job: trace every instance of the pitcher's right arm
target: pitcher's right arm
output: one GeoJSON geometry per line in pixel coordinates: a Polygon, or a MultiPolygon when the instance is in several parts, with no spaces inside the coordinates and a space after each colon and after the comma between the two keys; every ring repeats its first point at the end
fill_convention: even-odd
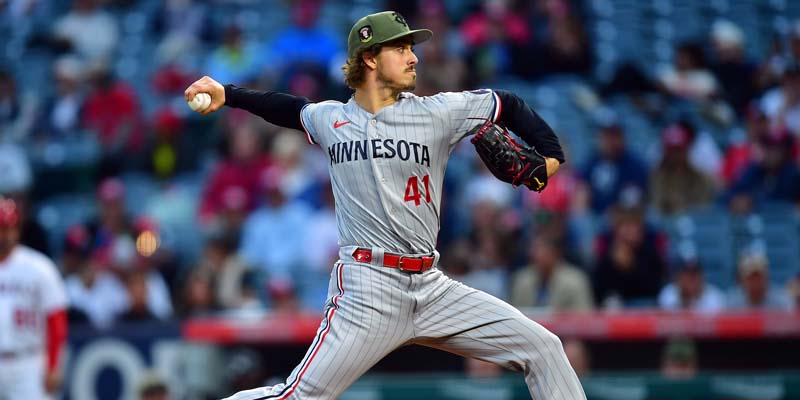
{"type": "Polygon", "coordinates": [[[211,97],[211,104],[204,110],[198,112],[203,115],[208,115],[218,110],[224,105],[231,107],[243,109],[273,124],[284,127],[304,131],[301,121],[301,111],[306,105],[312,102],[307,98],[274,91],[258,91],[245,88],[241,88],[231,84],[223,85],[208,76],[204,76],[190,85],[185,91],[185,99],[190,102],[197,93],[208,93],[211,97]]]}

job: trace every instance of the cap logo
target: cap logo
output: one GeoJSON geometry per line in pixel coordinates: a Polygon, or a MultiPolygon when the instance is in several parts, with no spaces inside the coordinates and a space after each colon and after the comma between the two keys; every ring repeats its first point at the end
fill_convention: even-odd
{"type": "Polygon", "coordinates": [[[372,38],[373,37],[373,33],[372,29],[370,25],[367,25],[363,27],[358,31],[360,41],[363,43],[369,42],[372,38]]]}
{"type": "Polygon", "coordinates": [[[395,21],[401,24],[407,28],[408,28],[408,25],[405,19],[399,14],[395,12],[394,12],[391,14],[395,17],[395,21]]]}

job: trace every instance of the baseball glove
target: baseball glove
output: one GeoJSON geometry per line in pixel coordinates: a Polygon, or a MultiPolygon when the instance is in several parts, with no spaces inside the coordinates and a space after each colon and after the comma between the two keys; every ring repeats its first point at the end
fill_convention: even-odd
{"type": "Polygon", "coordinates": [[[472,128],[467,134],[474,135],[471,140],[475,147],[478,154],[493,175],[503,181],[510,183],[514,186],[525,185],[531,190],[541,192],[547,186],[548,178],[545,158],[533,147],[524,146],[516,142],[504,128],[487,120],[487,121],[472,128]]]}

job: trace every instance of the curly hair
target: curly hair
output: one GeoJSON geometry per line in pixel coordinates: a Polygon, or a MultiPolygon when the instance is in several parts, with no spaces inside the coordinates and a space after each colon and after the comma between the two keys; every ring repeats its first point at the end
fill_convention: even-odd
{"type": "Polygon", "coordinates": [[[363,60],[363,55],[367,53],[371,54],[372,56],[376,56],[380,51],[382,47],[381,45],[377,45],[359,50],[353,57],[350,57],[342,67],[342,70],[344,74],[344,83],[350,88],[354,90],[364,82],[365,78],[366,65],[363,60]]]}

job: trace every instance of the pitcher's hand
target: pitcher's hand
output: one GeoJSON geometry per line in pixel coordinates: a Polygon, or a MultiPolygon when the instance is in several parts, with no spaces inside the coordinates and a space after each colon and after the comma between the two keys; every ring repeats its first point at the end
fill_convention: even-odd
{"type": "Polygon", "coordinates": [[[201,93],[208,93],[211,97],[211,104],[204,110],[199,113],[205,115],[215,112],[225,104],[225,91],[223,86],[218,82],[208,76],[204,76],[190,85],[184,92],[185,98],[187,102],[192,101],[196,94],[201,93]]]}

